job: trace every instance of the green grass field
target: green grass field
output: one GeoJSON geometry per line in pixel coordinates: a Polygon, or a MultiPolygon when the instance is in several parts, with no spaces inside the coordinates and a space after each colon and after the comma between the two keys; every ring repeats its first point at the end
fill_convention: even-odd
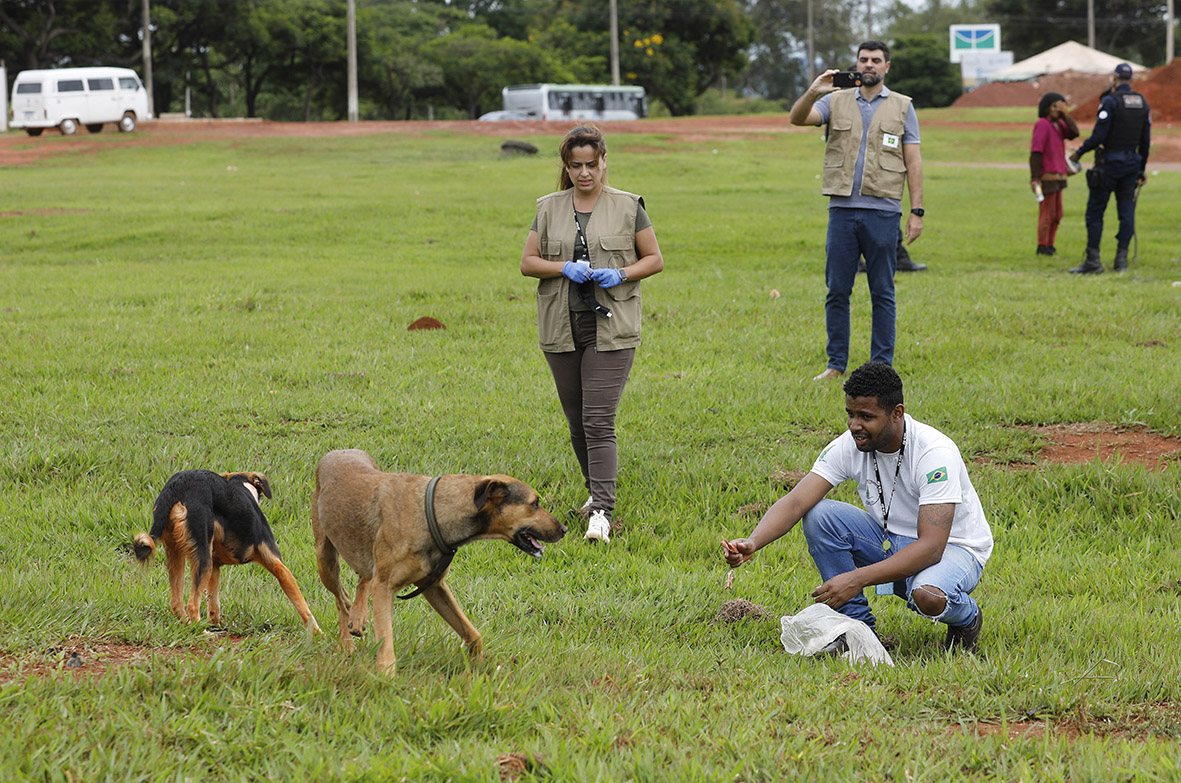
{"type": "MultiPolygon", "coordinates": [[[[448,583],[485,640],[485,659],[469,663],[455,636],[421,599],[395,606],[397,677],[376,674],[371,636],[350,660],[336,649],[334,604],[316,576],[308,513],[316,461],[331,448],[362,447],[391,472],[507,472],[532,483],[559,514],[585,499],[551,379],[537,346],[532,283],[517,270],[535,199],[555,186],[557,137],[538,137],[539,158],[500,159],[498,138],[452,133],[316,139],[220,140],[176,146],[136,146],[132,136],[102,135],[98,154],[65,154],[0,174],[0,721],[0,779],[26,781],[496,781],[501,753],[537,754],[557,781],[1181,780],[1181,499],[1176,456],[1160,471],[1121,462],[1069,466],[1038,463],[1039,436],[1023,425],[1099,421],[1179,435],[1180,171],[1153,174],[1138,204],[1138,259],[1128,274],[1078,278],[1064,272],[1083,256],[1085,183],[1072,179],[1056,259],[1034,256],[1037,210],[1023,170],[965,163],[1024,163],[1029,130],[967,130],[924,127],[926,230],[911,252],[931,270],[899,277],[897,367],[906,382],[908,411],[958,441],[991,522],[997,546],[976,595],[988,614],[978,656],[944,656],[942,632],[890,598],[871,598],[898,666],[875,669],[793,658],[781,650],[777,621],[711,622],[723,601],[744,597],[780,615],[800,610],[819,581],[798,529],[740,569],[729,593],[717,540],[746,533],[783,490],[777,471],[803,471],[845,423],[841,389],[809,380],[824,367],[822,142],[819,133],[693,141],[655,134],[608,137],[610,184],[644,194],[666,261],[665,273],[644,283],[646,330],[619,417],[621,531],[607,547],[586,545],[578,524],[537,563],[504,543],[476,544],[458,554],[448,583]],[[263,508],[326,636],[308,639],[274,579],[254,565],[222,572],[223,636],[179,624],[169,610],[162,557],[144,572],[129,554],[132,534],[148,528],[155,494],[175,470],[263,470],[276,494],[263,508]],[[97,677],[63,668],[62,648],[93,658],[116,642],[145,652],[97,677]],[[442,320],[446,331],[406,331],[422,315],[442,320]]],[[[870,306],[862,279],[854,293],[852,366],[868,359],[870,306]]],[[[1112,204],[1103,254],[1110,267],[1116,220],[1112,204]]]]}

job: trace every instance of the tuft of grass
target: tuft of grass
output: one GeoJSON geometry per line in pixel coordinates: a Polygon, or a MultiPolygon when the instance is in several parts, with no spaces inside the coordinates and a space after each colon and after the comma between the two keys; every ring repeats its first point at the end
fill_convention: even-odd
{"type": "MultiPolygon", "coordinates": [[[[1031,117],[999,113],[995,129],[965,130],[980,112],[923,112],[926,232],[910,250],[930,271],[898,277],[898,367],[907,384],[907,411],[953,436],[968,460],[998,543],[976,595],[988,611],[980,656],[943,656],[941,628],[922,621],[891,598],[871,598],[884,632],[896,638],[895,669],[858,669],[786,656],[776,621],[711,622],[724,600],[746,597],[778,616],[802,609],[818,579],[798,531],[758,555],[726,591],[717,538],[742,534],[783,491],[783,472],[802,472],[845,424],[840,389],[808,380],[823,364],[824,199],[819,196],[820,133],[699,141],[644,134],[611,137],[611,184],[643,194],[668,266],[645,285],[645,334],[619,415],[621,531],[607,548],[585,545],[578,524],[537,563],[498,543],[463,548],[448,583],[485,638],[486,658],[469,662],[452,633],[423,601],[396,608],[397,677],[376,674],[372,636],[348,659],[335,647],[332,597],[318,584],[308,516],[315,462],[330,448],[364,447],[387,471],[509,473],[531,482],[558,514],[582,502],[584,492],[536,334],[532,284],[517,269],[535,198],[553,187],[557,138],[540,138],[543,159],[499,159],[499,140],[449,133],[356,138],[201,141],[174,147],[138,147],[111,136],[96,152],[0,171],[0,219],[0,432],[0,720],[0,766],[9,780],[495,780],[502,753],[535,754],[559,780],[763,781],[832,779],[1039,780],[1177,779],[1181,725],[1181,555],[1176,461],[1155,472],[1120,462],[1058,467],[1039,463],[1037,436],[1017,425],[1109,420],[1179,435],[1175,203],[1181,198],[1181,173],[1155,173],[1137,205],[1139,257],[1128,274],[1079,279],[1064,272],[1082,252],[1085,188],[1072,180],[1056,258],[1034,257],[1036,212],[1021,165],[1031,117]],[[136,568],[127,549],[168,475],[189,467],[266,472],[276,495],[263,505],[288,563],[328,637],[308,639],[273,578],[254,566],[224,570],[222,599],[229,640],[174,621],[162,563],[136,568]],[[44,666],[47,651],[73,639],[138,644],[146,656],[98,675],[44,666]],[[406,331],[422,315],[442,320],[446,330],[406,331]]],[[[853,366],[867,359],[870,305],[861,285],[853,293],[853,366]]]]}

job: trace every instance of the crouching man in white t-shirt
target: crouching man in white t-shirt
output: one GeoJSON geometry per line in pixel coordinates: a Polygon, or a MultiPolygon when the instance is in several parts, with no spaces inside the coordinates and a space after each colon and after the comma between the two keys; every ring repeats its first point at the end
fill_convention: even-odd
{"type": "MultiPolygon", "coordinates": [[[[971,596],[994,546],[991,531],[956,444],[942,433],[915,420],[904,412],[902,380],[890,365],[870,361],[852,372],[844,386],[849,428],[822,450],[809,473],[766,512],[749,537],[724,543],[723,555],[731,567],[739,566],[801,521],[809,551],[824,582],[811,593],[814,599],[874,628],[877,622],[862,591],[869,586],[879,586],[876,592],[903,597],[913,611],[948,626],[944,649],[974,650],[982,627],[982,610],[971,596]],[[856,480],[864,508],[824,498],[833,487],[846,480],[856,480]]],[[[825,652],[836,656],[847,649],[841,636],[825,652]]]]}

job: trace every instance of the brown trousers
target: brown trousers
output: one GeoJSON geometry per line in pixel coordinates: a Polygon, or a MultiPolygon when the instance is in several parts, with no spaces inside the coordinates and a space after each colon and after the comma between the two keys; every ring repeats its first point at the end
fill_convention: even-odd
{"type": "Polygon", "coordinates": [[[599,352],[595,347],[598,316],[591,312],[572,311],[570,315],[575,345],[575,351],[544,354],[554,378],[560,402],[569,426],[571,443],[583,473],[585,485],[593,499],[592,510],[603,510],[610,517],[615,505],[618,453],[615,429],[615,417],[635,356],[635,348],[599,352]]]}

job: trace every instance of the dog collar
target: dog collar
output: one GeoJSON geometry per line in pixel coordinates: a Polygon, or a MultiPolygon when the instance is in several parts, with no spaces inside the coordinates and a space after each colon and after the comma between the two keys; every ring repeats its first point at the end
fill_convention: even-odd
{"type": "Polygon", "coordinates": [[[410,593],[396,596],[400,599],[407,600],[419,595],[427,588],[432,586],[438,582],[449,567],[457,550],[446,543],[438,526],[434,508],[434,498],[437,485],[441,478],[437,476],[432,478],[428,483],[424,496],[424,508],[428,529],[436,546],[444,555],[427,578],[426,582],[410,593]]]}
{"type": "Polygon", "coordinates": [[[436,487],[441,477],[434,477],[428,483],[424,497],[425,514],[429,531],[436,545],[445,555],[452,556],[456,553],[457,549],[450,546],[445,542],[438,525],[434,507],[434,499],[436,487]]]}

